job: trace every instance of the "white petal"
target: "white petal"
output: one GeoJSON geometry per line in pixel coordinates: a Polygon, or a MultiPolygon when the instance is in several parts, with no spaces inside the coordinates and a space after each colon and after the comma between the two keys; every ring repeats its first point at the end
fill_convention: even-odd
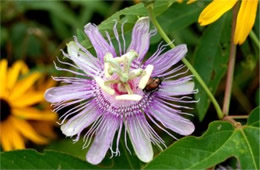
{"type": "Polygon", "coordinates": [[[67,101],[75,99],[86,98],[86,99],[90,97],[87,95],[91,93],[83,88],[87,88],[81,85],[63,85],[65,86],[51,88],[46,91],[45,94],[45,98],[48,102],[53,103],[64,101],[67,101]]]}
{"type": "Polygon", "coordinates": [[[168,128],[177,133],[183,135],[189,135],[193,132],[195,128],[192,122],[189,120],[185,118],[184,118],[173,110],[173,108],[171,111],[171,108],[163,104],[160,105],[158,102],[156,105],[152,106],[149,112],[149,113],[159,121],[167,128],[168,128]]]}
{"type": "MultiPolygon", "coordinates": [[[[144,134],[145,128],[140,126],[140,125],[137,121],[138,117],[136,118],[131,119],[133,120],[127,120],[125,124],[126,127],[132,144],[135,152],[137,156],[141,161],[146,162],[150,162],[153,158],[153,151],[150,139],[148,137],[148,131],[146,135],[145,132],[144,134]]],[[[142,120],[146,121],[145,119],[142,120]]]]}
{"type": "Polygon", "coordinates": [[[179,95],[184,95],[191,94],[193,92],[195,85],[193,81],[190,81],[178,82],[178,79],[177,81],[165,82],[163,86],[158,90],[162,93],[166,93],[165,94],[170,96],[179,95]]]}
{"type": "Polygon", "coordinates": [[[104,125],[102,129],[100,128],[97,133],[95,137],[94,142],[92,143],[90,148],[86,156],[87,161],[90,163],[95,165],[100,163],[104,158],[113,140],[115,133],[119,126],[118,120],[116,119],[111,118],[107,117],[107,120],[105,117],[104,123],[103,121],[104,125]]]}
{"type": "Polygon", "coordinates": [[[170,89],[173,89],[171,90],[177,93],[190,93],[194,90],[194,86],[195,86],[194,82],[188,82],[174,86],[170,89]]]}
{"type": "Polygon", "coordinates": [[[97,62],[98,63],[96,59],[90,56],[87,56],[87,54],[81,51],[80,50],[80,49],[74,41],[71,41],[71,42],[67,44],[68,53],[71,60],[82,69],[85,73],[89,75],[93,75],[93,73],[95,73],[99,70],[97,66],[97,62]]]}
{"type": "Polygon", "coordinates": [[[85,128],[87,127],[96,120],[98,119],[99,115],[94,108],[95,107],[88,108],[90,107],[88,107],[73,117],[67,122],[61,126],[61,130],[64,135],[69,136],[73,136],[79,133],[85,128]]]}
{"type": "Polygon", "coordinates": [[[132,38],[131,42],[127,51],[133,50],[138,53],[139,60],[142,60],[143,58],[146,54],[149,48],[150,42],[150,32],[149,34],[150,22],[149,17],[143,17],[139,19],[138,20],[135,25],[132,32],[132,38]]]}

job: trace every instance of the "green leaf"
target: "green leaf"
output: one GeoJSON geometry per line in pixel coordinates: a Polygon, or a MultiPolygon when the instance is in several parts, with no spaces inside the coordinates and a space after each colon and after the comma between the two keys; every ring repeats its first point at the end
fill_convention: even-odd
{"type": "Polygon", "coordinates": [[[44,153],[40,153],[34,150],[30,149],[26,150],[20,150],[0,153],[1,160],[0,169],[97,169],[97,167],[89,164],[87,162],[66,154],[64,153],[57,152],[53,151],[45,151],[44,153]]]}
{"type": "MultiPolygon", "coordinates": [[[[231,28],[231,13],[227,13],[227,15],[225,15],[220,19],[211,25],[207,27],[202,36],[199,44],[195,52],[194,57],[194,66],[197,71],[208,86],[212,93],[215,93],[219,83],[226,71],[229,53],[229,47],[231,28]]],[[[196,106],[198,112],[198,116],[201,122],[202,121],[208,109],[210,102],[208,96],[200,85],[196,80],[196,87],[200,90],[195,96],[196,99],[200,99],[196,106]]]]}
{"type": "Polygon", "coordinates": [[[84,41],[87,37],[85,33],[80,29],[78,29],[76,30],[78,41],[80,42],[84,41]]]}
{"type": "MultiPolygon", "coordinates": [[[[107,155],[103,161],[102,160],[101,164],[97,165],[98,168],[119,169],[138,169],[140,168],[142,163],[139,160],[136,156],[132,155],[130,155],[125,146],[123,142],[123,140],[121,140],[120,145],[120,156],[114,156],[111,160],[110,157],[110,152],[108,151],[107,155]]],[[[88,149],[89,148],[83,149],[82,150],[83,143],[84,145],[83,139],[80,139],[77,143],[73,143],[72,139],[63,139],[65,140],[56,141],[47,146],[48,151],[49,150],[54,150],[60,152],[66,153],[76,157],[84,161],[86,160],[86,156],[88,149]]],[[[131,147],[131,153],[135,153],[134,152],[131,147]]],[[[130,143],[130,141],[127,142],[130,143]]]]}
{"type": "Polygon", "coordinates": [[[174,31],[178,31],[196,22],[197,22],[198,18],[199,15],[204,6],[199,3],[195,3],[188,5],[185,3],[176,3],[170,7],[164,14],[159,17],[158,16],[158,20],[161,25],[166,32],[166,33],[170,33],[174,31]]]}
{"type": "Polygon", "coordinates": [[[241,169],[259,169],[259,135],[260,131],[259,124],[260,123],[259,116],[260,107],[258,107],[250,114],[247,125],[241,126],[234,128],[230,123],[222,121],[215,121],[210,124],[208,129],[203,136],[199,137],[194,137],[192,136],[183,138],[175,143],[170,147],[166,150],[162,152],[151,162],[143,169],[206,169],[215,165],[225,160],[230,157],[236,157],[240,163],[241,169]]]}
{"type": "MultiPolygon", "coordinates": [[[[188,5],[185,3],[175,3],[165,12],[160,16],[158,17],[158,21],[165,32],[171,37],[175,40],[175,44],[184,43],[190,45],[191,43],[189,42],[197,42],[199,38],[197,36],[192,29],[189,30],[188,28],[191,24],[196,23],[199,15],[204,6],[203,3],[199,2],[188,5]]],[[[151,45],[152,44],[158,43],[161,39],[161,38],[158,33],[156,36],[152,37],[151,41],[151,45]],[[155,41],[154,37],[156,37],[155,41]]]]}
{"type": "Polygon", "coordinates": [[[86,155],[87,149],[83,150],[82,148],[83,144],[84,144],[82,139],[75,143],[72,142],[74,141],[70,138],[66,138],[66,139],[55,141],[50,144],[45,148],[49,150],[54,150],[60,152],[66,153],[73,156],[85,161],[86,159],[86,155]]]}
{"type": "MultiPolygon", "coordinates": [[[[118,23],[118,31],[121,32],[119,28],[120,28],[122,23],[127,20],[127,22],[124,26],[124,33],[126,34],[130,32],[138,18],[144,16],[148,16],[146,8],[145,9],[144,4],[140,3],[139,4],[126,8],[117,12],[107,19],[102,22],[98,27],[103,36],[106,30],[109,33],[112,40],[115,39],[113,32],[113,28],[115,23],[115,19],[118,23]]],[[[164,1],[156,2],[154,6],[155,15],[158,16],[168,9],[172,4],[173,0],[169,0],[171,1],[164,1]]],[[[89,40],[87,39],[81,42],[87,49],[92,48],[92,46],[89,40]]],[[[80,33],[79,35],[76,35],[81,37],[80,33]]]]}

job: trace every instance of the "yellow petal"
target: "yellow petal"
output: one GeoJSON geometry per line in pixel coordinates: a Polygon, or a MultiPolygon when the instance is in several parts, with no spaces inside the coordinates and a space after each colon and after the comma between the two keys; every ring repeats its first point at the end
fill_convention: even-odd
{"type": "Polygon", "coordinates": [[[6,59],[4,59],[0,61],[0,84],[1,82],[0,89],[0,97],[2,97],[6,96],[7,91],[6,90],[7,75],[6,77],[7,73],[7,69],[8,63],[6,59]]]}
{"type": "Polygon", "coordinates": [[[36,104],[44,100],[44,91],[39,91],[41,92],[30,92],[24,96],[22,96],[11,101],[10,101],[12,106],[15,107],[25,107],[30,106],[34,104],[36,104]]]}
{"type": "Polygon", "coordinates": [[[57,115],[54,113],[50,111],[41,111],[37,109],[33,108],[13,108],[13,114],[18,117],[22,119],[36,120],[40,120],[47,121],[45,120],[51,121],[55,121],[57,119],[57,115]]]}
{"type": "Polygon", "coordinates": [[[213,0],[201,13],[199,17],[198,21],[202,27],[203,26],[210,24],[214,22],[218,19],[226,12],[234,6],[238,0],[213,0]]]}
{"type": "Polygon", "coordinates": [[[254,24],[256,16],[257,8],[258,4],[258,0],[242,0],[241,6],[238,15],[236,25],[234,41],[235,44],[242,44],[245,40],[250,32],[254,24]]]}
{"type": "Polygon", "coordinates": [[[40,144],[44,144],[48,143],[48,140],[46,138],[42,137],[39,135],[37,133],[31,126],[29,123],[24,120],[19,119],[15,118],[10,119],[12,120],[13,124],[18,131],[20,131],[23,136],[29,139],[35,143],[40,144]]]}
{"type": "Polygon", "coordinates": [[[22,61],[17,61],[17,63],[16,61],[10,69],[9,68],[8,74],[8,78],[7,87],[8,89],[12,89],[14,86],[19,76],[19,73],[22,72],[24,74],[28,72],[29,70],[25,63],[22,61]]]}
{"type": "Polygon", "coordinates": [[[23,149],[25,148],[25,144],[23,139],[21,135],[19,133],[15,128],[11,128],[9,132],[10,134],[11,139],[13,147],[13,149],[23,149]]]}
{"type": "Polygon", "coordinates": [[[12,150],[12,144],[10,138],[9,139],[8,135],[4,137],[3,137],[1,141],[1,144],[4,151],[8,151],[12,150]]]}
{"type": "Polygon", "coordinates": [[[39,73],[32,73],[32,74],[25,78],[26,79],[21,80],[17,83],[13,89],[13,90],[9,98],[11,100],[13,100],[17,98],[22,96],[25,92],[31,88],[35,82],[36,81],[40,78],[41,74],[39,73]]]}
{"type": "Polygon", "coordinates": [[[8,151],[12,150],[12,144],[10,136],[8,132],[9,132],[9,129],[13,126],[10,124],[8,124],[12,122],[9,121],[8,123],[8,120],[5,121],[1,123],[0,124],[1,131],[0,135],[1,139],[1,144],[4,151],[8,151]]]}
{"type": "Polygon", "coordinates": [[[177,0],[178,3],[182,3],[184,1],[182,0],[177,0]]]}

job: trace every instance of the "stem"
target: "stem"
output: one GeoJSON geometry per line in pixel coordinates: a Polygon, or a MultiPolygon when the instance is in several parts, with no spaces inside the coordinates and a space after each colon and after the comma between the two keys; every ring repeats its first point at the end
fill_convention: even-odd
{"type": "Polygon", "coordinates": [[[242,126],[240,122],[236,122],[233,118],[229,116],[226,116],[222,119],[229,122],[236,128],[241,128],[241,126],[242,126]]]}
{"type": "MultiPolygon", "coordinates": [[[[191,72],[195,77],[207,94],[209,98],[212,102],[215,108],[219,119],[222,119],[224,116],[218,103],[213,95],[203,80],[195,69],[189,62],[186,58],[182,58],[182,62],[188,67],[191,72]]],[[[150,18],[153,24],[157,29],[157,30],[163,39],[168,43],[171,48],[174,48],[175,46],[170,39],[166,34],[163,29],[162,29],[155,16],[153,12],[153,4],[151,4],[146,7],[148,11],[150,18]]]]}
{"type": "Polygon", "coordinates": [[[228,115],[230,104],[231,95],[232,89],[233,78],[235,63],[236,50],[236,46],[234,43],[234,37],[236,24],[236,20],[238,11],[238,2],[233,9],[232,25],[231,36],[230,51],[228,67],[227,74],[226,86],[225,90],[223,106],[223,113],[226,115],[228,115]]]}
{"type": "Polygon", "coordinates": [[[233,119],[246,119],[250,116],[246,115],[230,115],[225,117],[229,117],[233,119]]]}
{"type": "Polygon", "coordinates": [[[260,44],[258,39],[256,35],[252,29],[249,35],[250,37],[257,46],[259,48],[260,48],[260,44]]]}

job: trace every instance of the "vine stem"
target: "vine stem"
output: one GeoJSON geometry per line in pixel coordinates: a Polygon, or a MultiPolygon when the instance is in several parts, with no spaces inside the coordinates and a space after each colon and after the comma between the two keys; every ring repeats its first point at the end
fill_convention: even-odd
{"type": "MultiPolygon", "coordinates": [[[[219,119],[221,119],[225,116],[224,115],[218,103],[213,95],[203,80],[195,69],[189,62],[186,58],[182,58],[182,61],[188,68],[194,76],[205,91],[207,94],[209,98],[212,102],[215,108],[219,119]]],[[[153,4],[150,4],[146,6],[146,7],[148,11],[151,21],[156,28],[160,35],[164,40],[164,41],[168,43],[171,48],[174,48],[175,46],[167,35],[161,27],[156,18],[153,12],[153,4]]]]}
{"type": "Polygon", "coordinates": [[[238,12],[238,2],[233,9],[232,24],[231,38],[230,47],[229,61],[228,65],[227,76],[225,92],[224,97],[223,107],[223,111],[224,115],[228,115],[229,111],[230,102],[232,89],[233,77],[235,64],[236,50],[236,46],[234,43],[234,39],[236,24],[236,20],[238,12]]]}
{"type": "Polygon", "coordinates": [[[247,115],[229,115],[231,116],[227,116],[225,117],[229,117],[233,119],[248,119],[249,116],[247,115]]]}

